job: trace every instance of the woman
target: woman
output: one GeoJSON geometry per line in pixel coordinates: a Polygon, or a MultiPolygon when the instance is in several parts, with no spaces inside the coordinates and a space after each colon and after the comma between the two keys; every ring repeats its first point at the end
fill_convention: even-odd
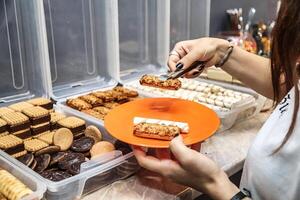
{"type": "MultiPolygon", "coordinates": [[[[275,100],[277,107],[258,135],[249,151],[245,164],[240,189],[249,191],[252,197],[244,191],[243,193],[230,181],[225,173],[211,160],[198,152],[190,149],[185,146],[180,136],[171,141],[170,148],[177,161],[169,160],[162,160],[149,156],[139,148],[135,148],[134,153],[141,166],[170,178],[177,182],[194,188],[209,195],[213,199],[275,199],[300,199],[300,116],[298,116],[299,102],[299,94],[298,85],[300,66],[300,0],[283,0],[278,16],[277,23],[273,32],[272,51],[271,60],[246,52],[238,47],[234,47],[232,53],[229,42],[220,39],[206,38],[181,42],[176,45],[169,58],[169,66],[171,70],[188,66],[198,60],[207,62],[207,67],[218,64],[223,69],[259,93],[275,100]]],[[[187,76],[194,77],[199,75],[200,71],[193,71],[187,76]]]]}

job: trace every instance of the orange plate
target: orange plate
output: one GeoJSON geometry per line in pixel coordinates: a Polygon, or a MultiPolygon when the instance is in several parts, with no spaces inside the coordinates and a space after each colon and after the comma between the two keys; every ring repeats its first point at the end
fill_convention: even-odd
{"type": "Polygon", "coordinates": [[[150,118],[175,121],[180,122],[185,122],[189,124],[189,134],[182,134],[185,145],[191,145],[203,141],[214,134],[219,127],[220,121],[215,112],[204,106],[194,102],[185,100],[170,98],[147,98],[145,99],[138,100],[124,104],[112,110],[105,118],[105,127],[111,135],[120,140],[129,144],[153,148],[169,148],[169,141],[158,140],[138,137],[133,134],[133,117],[139,117],[150,118]]]}

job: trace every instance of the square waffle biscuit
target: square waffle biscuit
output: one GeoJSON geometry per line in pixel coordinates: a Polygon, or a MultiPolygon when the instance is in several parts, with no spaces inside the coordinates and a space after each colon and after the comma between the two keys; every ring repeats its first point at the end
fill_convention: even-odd
{"type": "Polygon", "coordinates": [[[102,114],[98,112],[91,109],[87,110],[85,110],[81,111],[92,116],[98,119],[103,120],[105,115],[102,114]]]}
{"type": "Polygon", "coordinates": [[[92,107],[94,107],[99,106],[103,104],[103,100],[98,98],[97,97],[90,94],[87,95],[81,96],[80,95],[79,99],[83,100],[92,105],[92,107]]]}
{"type": "Polygon", "coordinates": [[[33,105],[29,103],[25,102],[18,102],[20,103],[16,103],[9,106],[7,107],[14,110],[20,112],[24,109],[29,107],[33,107],[33,105]]]}
{"type": "Polygon", "coordinates": [[[0,134],[7,131],[7,122],[4,120],[0,118],[0,134]]]}
{"type": "Polygon", "coordinates": [[[10,133],[8,131],[0,133],[0,137],[2,137],[8,135],[10,133]]]}
{"type": "Polygon", "coordinates": [[[7,113],[2,116],[2,119],[5,120],[8,125],[8,131],[11,132],[15,132],[26,129],[30,127],[30,123],[29,118],[25,115],[19,112],[10,112],[12,113],[7,113]]]}
{"type": "Polygon", "coordinates": [[[32,139],[30,140],[24,141],[24,145],[26,150],[30,152],[35,152],[48,146],[50,145],[38,139],[32,139]]]}
{"type": "Polygon", "coordinates": [[[5,114],[7,113],[14,112],[16,112],[14,110],[6,107],[1,107],[0,110],[0,117],[5,114]]]}
{"type": "Polygon", "coordinates": [[[30,129],[27,129],[19,131],[12,133],[10,133],[17,137],[21,139],[26,140],[31,139],[32,136],[31,133],[30,129]]]}
{"type": "Polygon", "coordinates": [[[5,135],[7,136],[0,137],[0,149],[1,149],[5,152],[11,155],[18,153],[22,151],[24,151],[24,147],[23,140],[15,136],[10,134],[11,135],[5,135]]]}
{"type": "Polygon", "coordinates": [[[80,111],[83,110],[91,109],[92,107],[92,105],[81,99],[77,98],[73,99],[68,99],[66,102],[66,104],[70,107],[80,111]]]}
{"type": "Polygon", "coordinates": [[[3,169],[0,169],[0,182],[3,184],[0,184],[0,193],[2,194],[10,200],[18,200],[23,198],[26,196],[31,194],[33,192],[29,188],[14,176],[7,171],[3,169]]]}
{"type": "Polygon", "coordinates": [[[32,99],[28,101],[27,102],[35,106],[39,106],[44,108],[48,110],[54,109],[53,108],[53,102],[50,100],[46,98],[40,97],[38,98],[32,99]]]}
{"type": "Polygon", "coordinates": [[[50,123],[48,122],[45,123],[32,126],[31,127],[31,133],[34,137],[35,136],[48,131],[50,130],[50,123]]]}
{"type": "Polygon", "coordinates": [[[36,138],[50,145],[53,144],[53,140],[54,132],[52,131],[53,132],[48,131],[48,132],[41,134],[36,138]]]}
{"type": "Polygon", "coordinates": [[[12,157],[17,158],[21,157],[27,154],[28,153],[27,150],[24,150],[22,151],[11,155],[12,157]]]}
{"type": "Polygon", "coordinates": [[[58,121],[58,125],[60,128],[63,127],[70,129],[74,135],[81,132],[85,130],[86,126],[85,121],[79,118],[72,116],[70,117],[68,117],[58,121]]]}
{"type": "Polygon", "coordinates": [[[34,106],[36,107],[30,107],[25,109],[24,108],[22,112],[27,116],[29,117],[31,124],[32,125],[36,125],[41,124],[46,122],[50,122],[50,114],[48,110],[39,106],[34,106]]]}
{"type": "Polygon", "coordinates": [[[63,114],[58,112],[52,112],[54,113],[50,113],[51,118],[50,121],[51,130],[57,129],[57,122],[62,119],[66,118],[67,117],[63,114]]]}

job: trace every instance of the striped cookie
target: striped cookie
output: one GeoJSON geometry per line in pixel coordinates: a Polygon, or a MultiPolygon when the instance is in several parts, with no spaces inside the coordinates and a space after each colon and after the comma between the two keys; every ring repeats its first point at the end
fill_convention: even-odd
{"type": "Polygon", "coordinates": [[[71,116],[58,121],[58,127],[62,128],[63,127],[70,129],[74,135],[76,134],[84,131],[86,126],[85,121],[79,118],[72,116],[71,116]]]}
{"type": "Polygon", "coordinates": [[[19,112],[10,112],[12,113],[7,113],[2,116],[2,119],[5,120],[8,125],[8,131],[10,132],[14,132],[26,129],[30,127],[30,123],[29,118],[25,115],[19,112]]]}
{"type": "Polygon", "coordinates": [[[31,133],[30,129],[27,129],[19,131],[12,133],[10,133],[17,137],[21,139],[26,140],[31,139],[32,136],[31,133]]]}
{"type": "Polygon", "coordinates": [[[10,133],[8,131],[0,133],[0,137],[2,137],[8,135],[10,133]]]}
{"type": "Polygon", "coordinates": [[[20,112],[24,109],[26,108],[33,107],[33,105],[26,102],[18,102],[20,103],[16,103],[9,106],[7,107],[14,110],[20,112]]]}
{"type": "Polygon", "coordinates": [[[32,99],[28,101],[27,102],[35,106],[39,106],[44,108],[48,110],[54,109],[53,108],[53,102],[50,100],[46,98],[41,97],[39,98],[32,99]]]}
{"type": "Polygon", "coordinates": [[[53,132],[48,132],[44,133],[39,136],[38,135],[38,139],[50,145],[53,144],[53,138],[54,132],[52,131],[53,132]]]}
{"type": "Polygon", "coordinates": [[[64,114],[56,112],[52,112],[54,113],[50,113],[51,119],[50,121],[51,125],[51,130],[57,129],[57,122],[62,119],[66,118],[66,116],[64,114]]]}
{"type": "Polygon", "coordinates": [[[41,124],[46,122],[50,122],[50,114],[48,110],[39,106],[34,106],[36,107],[32,107],[24,109],[23,110],[22,112],[27,116],[29,117],[31,124],[32,125],[36,125],[41,124]]]}
{"type": "Polygon", "coordinates": [[[50,131],[50,123],[48,122],[45,123],[36,125],[30,127],[31,131],[31,133],[33,136],[40,135],[40,134],[45,132],[50,131]]]}
{"type": "Polygon", "coordinates": [[[49,146],[48,144],[40,140],[36,139],[30,139],[32,140],[24,141],[24,143],[25,149],[30,152],[35,152],[48,146],[49,146]]]}
{"type": "Polygon", "coordinates": [[[92,105],[92,107],[94,107],[99,106],[103,104],[103,100],[96,97],[96,96],[89,94],[88,95],[80,96],[79,99],[81,99],[92,105]]]}
{"type": "Polygon", "coordinates": [[[12,157],[17,158],[18,158],[27,154],[27,150],[25,150],[11,155],[12,157]]]}
{"type": "Polygon", "coordinates": [[[0,110],[0,117],[5,114],[7,113],[14,112],[16,112],[14,110],[6,107],[1,107],[0,110]]]}
{"type": "Polygon", "coordinates": [[[0,133],[6,132],[7,130],[7,122],[4,120],[0,118],[0,133]]]}
{"type": "Polygon", "coordinates": [[[7,136],[0,137],[0,149],[1,149],[5,152],[11,155],[18,153],[22,151],[24,151],[24,147],[23,140],[13,135],[5,135],[7,136]]]}

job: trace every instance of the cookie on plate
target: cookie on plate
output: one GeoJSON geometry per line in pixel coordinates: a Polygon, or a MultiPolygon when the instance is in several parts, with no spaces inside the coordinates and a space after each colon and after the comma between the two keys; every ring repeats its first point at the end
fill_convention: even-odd
{"type": "Polygon", "coordinates": [[[101,106],[103,104],[103,100],[96,97],[96,96],[89,94],[88,95],[84,95],[79,97],[79,99],[83,100],[92,105],[92,107],[101,106]]]}
{"type": "Polygon", "coordinates": [[[35,98],[27,101],[27,103],[29,103],[35,106],[39,106],[44,108],[48,110],[52,110],[53,108],[53,102],[49,99],[41,97],[37,98],[35,98]]]}
{"type": "Polygon", "coordinates": [[[85,121],[77,117],[72,116],[70,117],[69,117],[62,119],[58,121],[58,127],[63,128],[63,127],[66,128],[70,129],[73,134],[75,135],[79,133],[81,133],[85,130],[86,126],[86,125],[85,121]]]}
{"type": "Polygon", "coordinates": [[[23,140],[13,135],[7,135],[0,138],[0,149],[7,153],[7,154],[12,155],[19,153],[25,150],[23,140]]]}
{"type": "Polygon", "coordinates": [[[30,128],[30,123],[29,118],[25,115],[19,112],[10,112],[12,113],[7,113],[2,116],[2,119],[5,120],[8,126],[8,128],[7,126],[9,132],[15,132],[26,129],[30,128]]]}
{"type": "Polygon", "coordinates": [[[38,125],[43,123],[50,122],[50,114],[48,110],[39,106],[34,106],[36,107],[32,107],[26,108],[22,110],[23,114],[25,114],[30,119],[31,125],[38,125]]]}
{"type": "Polygon", "coordinates": [[[26,102],[18,102],[20,103],[16,103],[9,106],[7,107],[15,111],[21,112],[23,109],[31,107],[35,107],[31,104],[26,102]]]}
{"type": "Polygon", "coordinates": [[[66,102],[66,104],[70,107],[80,111],[82,110],[91,109],[92,107],[92,105],[88,103],[81,99],[77,98],[75,99],[68,99],[66,102]]]}

